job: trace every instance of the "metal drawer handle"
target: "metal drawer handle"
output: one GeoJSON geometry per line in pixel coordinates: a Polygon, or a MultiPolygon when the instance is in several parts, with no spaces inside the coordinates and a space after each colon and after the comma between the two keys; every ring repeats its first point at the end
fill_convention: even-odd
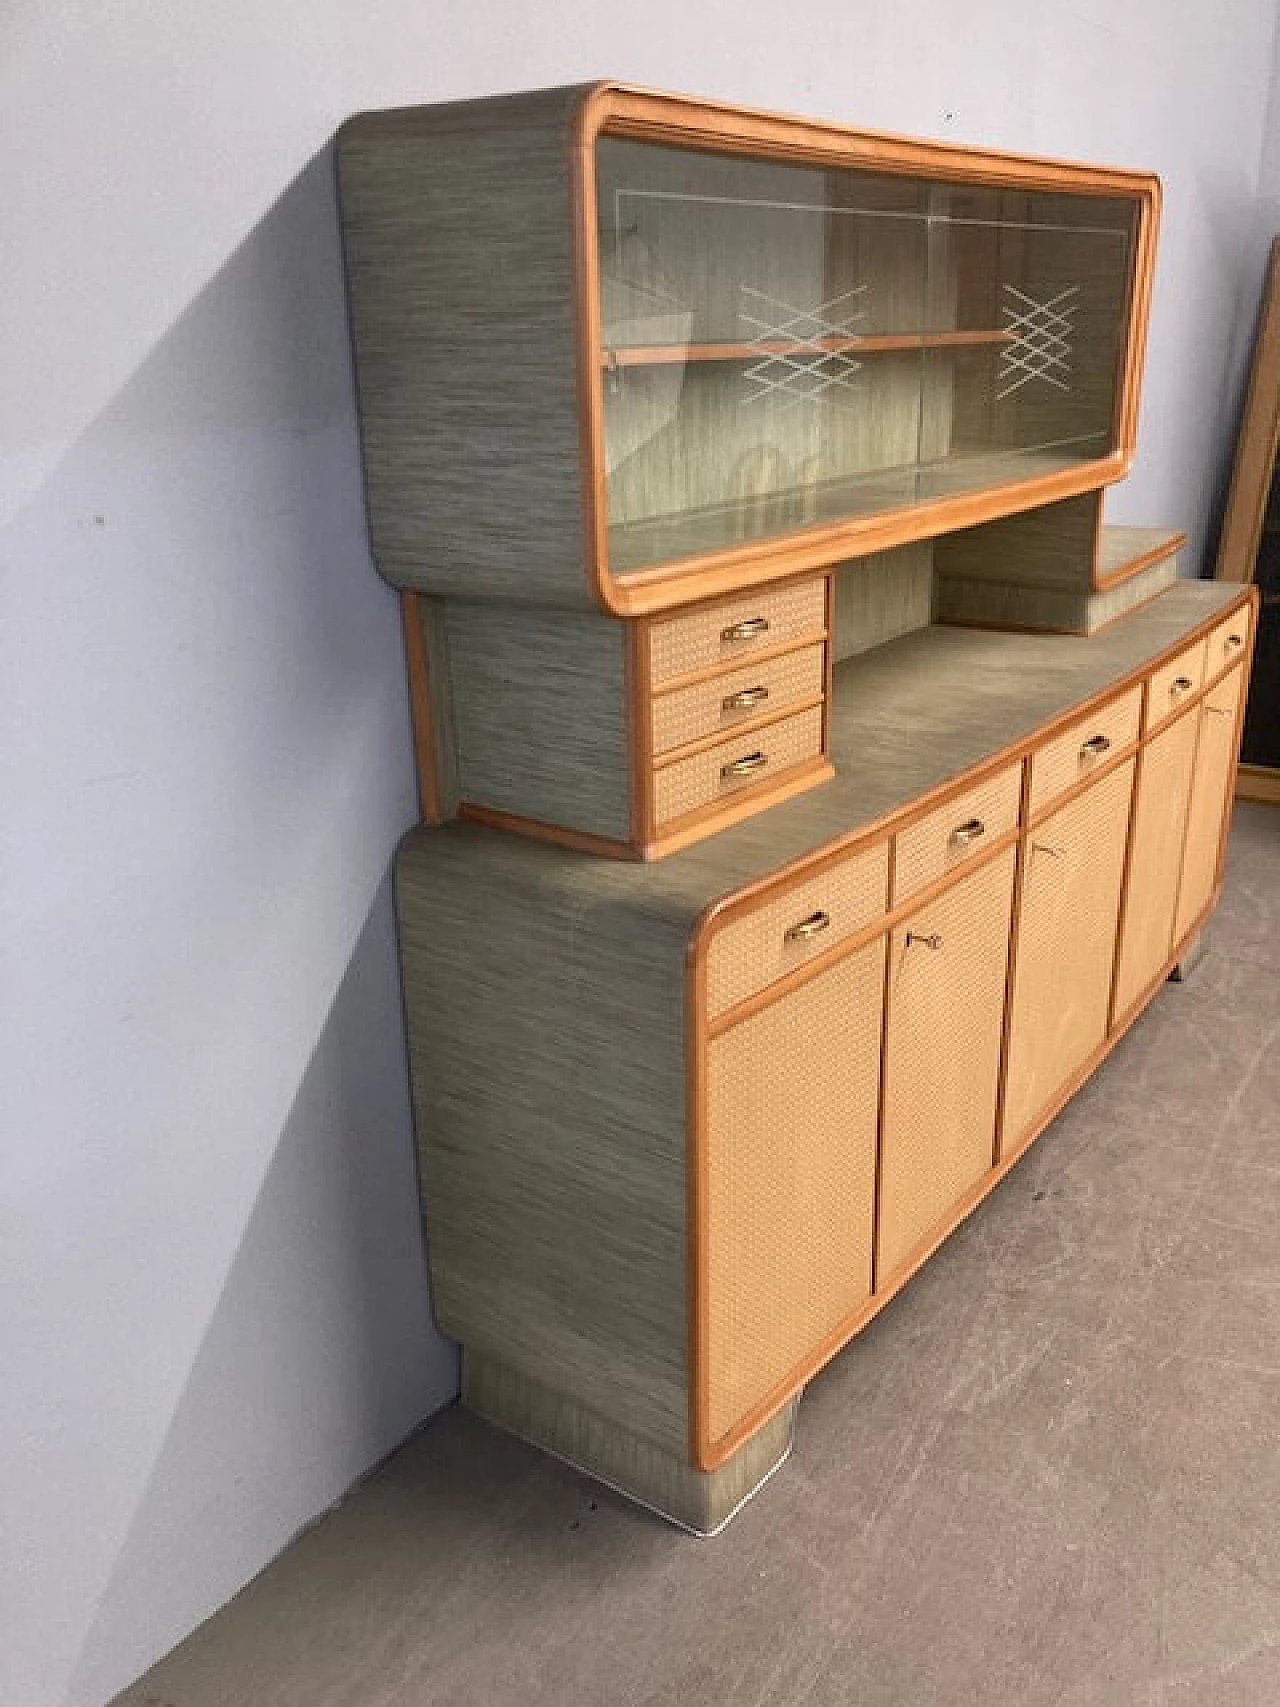
{"type": "Polygon", "coordinates": [[[764,768],[768,762],[768,757],[764,752],[756,751],[723,766],[721,770],[721,778],[726,779],[744,777],[764,768]]]}
{"type": "Polygon", "coordinates": [[[810,940],[828,929],[831,923],[830,915],[822,910],[818,910],[807,917],[788,927],[784,934],[784,941],[793,942],[801,942],[810,940]]]}
{"type": "Polygon", "coordinates": [[[1193,686],[1192,680],[1185,676],[1179,676],[1171,683],[1170,692],[1172,696],[1188,692],[1193,686]]]}
{"type": "Polygon", "coordinates": [[[722,710],[727,711],[744,710],[763,703],[769,699],[769,689],[761,684],[753,687],[745,688],[724,698],[722,702],[722,710]]]}
{"type": "Polygon", "coordinates": [[[907,947],[917,944],[925,946],[932,950],[939,950],[942,946],[942,939],[939,933],[926,934],[907,931],[905,940],[907,947]]]}
{"type": "Polygon", "coordinates": [[[1064,856],[1066,848],[1038,841],[1034,841],[1032,845],[1033,851],[1043,853],[1056,859],[1064,856]]]}
{"type": "Polygon", "coordinates": [[[1092,758],[1100,756],[1109,750],[1111,745],[1110,738],[1104,735],[1098,734],[1085,741],[1081,747],[1080,752],[1081,758],[1092,758]]]}
{"type": "Polygon", "coordinates": [[[738,622],[722,629],[722,640],[730,642],[739,641],[757,637],[769,631],[770,625],[768,618],[757,615],[738,622]]]}
{"type": "Polygon", "coordinates": [[[968,846],[982,836],[985,832],[985,824],[981,819],[974,817],[955,827],[951,833],[950,840],[960,846],[968,846]]]}
{"type": "Polygon", "coordinates": [[[1230,649],[1238,648],[1243,645],[1243,640],[1241,636],[1231,632],[1225,639],[1225,648],[1230,649]]]}
{"type": "Polygon", "coordinates": [[[1231,708],[1205,703],[1204,709],[1209,712],[1216,715],[1229,716],[1233,713],[1231,708]]]}

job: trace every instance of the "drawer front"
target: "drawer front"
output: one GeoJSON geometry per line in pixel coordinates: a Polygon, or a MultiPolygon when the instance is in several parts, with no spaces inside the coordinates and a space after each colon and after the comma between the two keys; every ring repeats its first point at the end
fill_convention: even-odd
{"type": "Polygon", "coordinates": [[[759,651],[821,635],[826,629],[826,579],[819,576],[778,588],[764,588],[754,594],[728,599],[652,623],[649,630],[650,680],[656,687],[703,669],[733,665],[759,651]]]}
{"type": "Polygon", "coordinates": [[[854,853],[815,877],[800,883],[714,932],[707,952],[707,1007],[712,1019],[873,922],[885,912],[888,881],[888,842],[881,842],[854,853]]]}
{"type": "Polygon", "coordinates": [[[1050,741],[1031,756],[1030,809],[1034,812],[1058,795],[1084,779],[1138,737],[1142,695],[1141,687],[1134,687],[1070,726],[1066,732],[1050,741]]]}
{"type": "Polygon", "coordinates": [[[1023,767],[1016,762],[957,794],[897,835],[894,866],[893,899],[895,904],[978,855],[1001,834],[1017,826],[1023,767]]]}
{"type": "Polygon", "coordinates": [[[731,735],[737,724],[824,694],[826,649],[822,643],[728,672],[703,682],[655,696],[651,706],[652,750],[657,755],[713,734],[731,735]]]}
{"type": "Polygon", "coordinates": [[[1146,705],[1145,728],[1149,730],[1160,726],[1176,713],[1203,684],[1205,677],[1205,641],[1201,640],[1152,673],[1150,678],[1146,705]]]}
{"type": "Polygon", "coordinates": [[[1212,629],[1207,641],[1206,680],[1212,680],[1243,655],[1248,641],[1251,615],[1248,605],[1243,605],[1212,629]]]}
{"type": "Polygon", "coordinates": [[[820,706],[735,739],[729,740],[696,755],[664,765],[653,772],[654,819],[659,828],[698,809],[728,800],[746,789],[774,779],[801,761],[819,757],[823,750],[823,714],[820,706]]]}

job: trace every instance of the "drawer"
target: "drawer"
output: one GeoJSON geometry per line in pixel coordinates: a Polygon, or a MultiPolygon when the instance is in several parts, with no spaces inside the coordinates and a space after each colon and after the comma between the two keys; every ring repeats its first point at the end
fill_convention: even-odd
{"type": "Polygon", "coordinates": [[[753,594],[722,600],[649,624],[650,680],[654,686],[669,683],[701,670],[733,665],[757,652],[821,636],[826,630],[826,577],[818,576],[780,587],[764,588],[753,594]]]}
{"type": "Polygon", "coordinates": [[[1203,684],[1205,677],[1205,643],[1203,639],[1156,670],[1150,675],[1144,728],[1148,730],[1158,727],[1184,705],[1203,684]]]}
{"type": "Polygon", "coordinates": [[[1031,756],[1030,811],[1034,813],[1057,795],[1072,787],[1137,739],[1140,721],[1142,688],[1135,686],[1074,723],[1063,733],[1049,741],[1031,756]]]}
{"type": "Polygon", "coordinates": [[[894,905],[977,856],[1001,834],[1015,828],[1018,822],[1022,772],[1021,763],[1015,763],[960,791],[897,835],[894,866],[893,899],[894,905]]]}
{"type": "Polygon", "coordinates": [[[707,954],[707,1008],[713,1018],[871,924],[885,913],[888,884],[888,842],[883,841],[849,854],[817,876],[788,887],[784,892],[713,932],[707,954]]]}
{"type": "Polygon", "coordinates": [[[1242,605],[1213,629],[1208,636],[1205,679],[1211,681],[1218,677],[1229,665],[1243,655],[1249,636],[1251,614],[1248,605],[1242,605]]]}
{"type": "Polygon", "coordinates": [[[819,757],[823,749],[823,707],[816,707],[738,738],[728,740],[695,755],[659,766],[653,773],[654,820],[658,828],[704,807],[726,801],[744,790],[773,779],[800,762],[819,757]]]}
{"type": "Polygon", "coordinates": [[[730,735],[737,724],[823,695],[825,688],[825,646],[821,643],[714,676],[708,680],[654,696],[651,711],[653,753],[658,754],[714,734],[730,735]]]}

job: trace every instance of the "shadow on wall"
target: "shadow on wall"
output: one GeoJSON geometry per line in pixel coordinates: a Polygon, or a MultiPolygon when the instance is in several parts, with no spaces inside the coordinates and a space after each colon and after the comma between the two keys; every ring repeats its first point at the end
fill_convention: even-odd
{"type": "MultiPolygon", "coordinates": [[[[273,1506],[263,1471],[296,1460],[322,1499],[332,1498],[333,1465],[348,1466],[352,1477],[366,1468],[367,1441],[378,1438],[388,1416],[417,1417],[421,1404],[421,1368],[412,1358],[425,1339],[426,1268],[418,1267],[421,1307],[396,1309],[405,1284],[406,1221],[413,1217],[402,1140],[409,1116],[398,985],[394,975],[394,926],[389,873],[358,942],[283,1130],[229,1273],[81,1652],[69,1699],[89,1701],[118,1660],[120,1630],[129,1629],[155,1654],[167,1648],[188,1615],[190,1560],[210,1530],[221,1527],[219,1507],[256,1484],[262,1505],[245,1516],[244,1558],[262,1563],[279,1549],[281,1527],[298,1526],[295,1505],[273,1506]],[[316,1409],[318,1369],[326,1389],[346,1392],[346,1404],[316,1409]]],[[[235,1594],[245,1578],[237,1568],[211,1587],[215,1605],[235,1594]]]]}
{"type": "Polygon", "coordinates": [[[20,1279],[0,1285],[0,1336],[18,1373],[0,1411],[15,1418],[14,1449],[0,1457],[0,1496],[16,1557],[33,1563],[16,1581],[0,1677],[7,1701],[97,1707],[230,1596],[298,1530],[457,1389],[454,1354],[431,1324],[419,1220],[387,868],[416,807],[396,600],[368,562],[330,149],[311,161],[65,454],[4,534],[6,685],[23,712],[5,752],[17,776],[5,858],[18,988],[11,1037],[14,1129],[40,1135],[5,1170],[14,1213],[0,1258],[20,1279]]]}

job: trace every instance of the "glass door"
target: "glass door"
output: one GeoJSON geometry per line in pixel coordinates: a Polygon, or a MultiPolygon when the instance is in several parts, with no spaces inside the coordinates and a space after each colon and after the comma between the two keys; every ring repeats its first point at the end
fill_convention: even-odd
{"type": "Polygon", "coordinates": [[[603,134],[596,145],[603,471],[610,569],[623,574],[818,526],[874,516],[1099,460],[1114,450],[1138,200],[970,186],[909,175],[687,150],[603,134]]]}

